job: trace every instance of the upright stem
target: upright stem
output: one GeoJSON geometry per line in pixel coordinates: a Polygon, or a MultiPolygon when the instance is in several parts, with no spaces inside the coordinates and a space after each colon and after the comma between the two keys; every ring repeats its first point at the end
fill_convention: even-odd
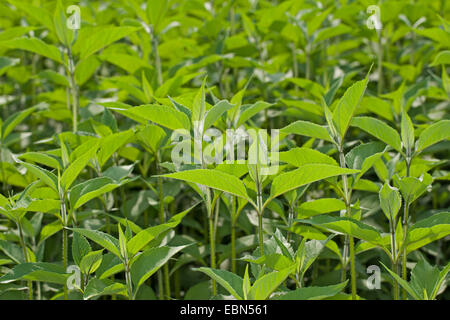
{"type": "MultiPolygon", "coordinates": [[[[160,172],[159,166],[160,164],[160,156],[159,152],[160,151],[156,152],[156,164],[158,177],[157,179],[158,183],[159,199],[159,219],[161,224],[165,223],[166,221],[165,213],[164,208],[164,200],[163,185],[163,181],[161,176],[159,176],[160,172]]],[[[165,296],[164,293],[160,293],[166,299],[170,299],[171,294],[170,290],[169,263],[168,261],[163,267],[163,276],[164,278],[165,296]]]]}
{"type": "MultiPolygon", "coordinates": [[[[67,230],[64,226],[63,229],[63,236],[62,242],[63,250],[62,255],[63,253],[63,264],[64,270],[67,270],[68,260],[68,239],[67,230]]],[[[68,290],[66,282],[64,285],[64,300],[68,300],[68,290]]]]}
{"type": "MultiPolygon", "coordinates": [[[[406,243],[408,228],[409,206],[409,202],[408,204],[405,200],[404,206],[403,225],[403,242],[402,263],[402,279],[407,282],[407,247],[406,243]]],[[[410,175],[410,167],[411,161],[408,157],[406,160],[406,176],[409,177],[410,175]]],[[[402,290],[402,296],[403,300],[407,300],[407,295],[406,291],[403,287],[402,290]]]]}
{"type": "MultiPolygon", "coordinates": [[[[209,229],[210,245],[210,260],[211,268],[216,269],[215,244],[214,221],[214,220],[211,208],[210,207],[208,214],[209,229]]],[[[212,295],[214,296],[217,294],[216,281],[212,279],[212,295]]],[[[207,206],[211,207],[211,203],[207,206]]],[[[209,189],[208,192],[209,194],[209,189]]]]}
{"type": "Polygon", "coordinates": [[[128,265],[128,261],[127,261],[123,264],[125,264],[125,276],[127,288],[128,298],[130,300],[134,300],[131,277],[130,269],[128,265]]]}
{"type": "Polygon", "coordinates": [[[73,130],[74,134],[77,130],[78,116],[79,103],[78,98],[78,88],[76,83],[74,74],[75,72],[75,66],[72,54],[71,47],[69,47],[68,50],[68,63],[69,79],[70,87],[72,98],[72,114],[73,126],[73,130]]]}
{"type": "Polygon", "coordinates": [[[259,171],[259,167],[258,166],[256,170],[257,172],[257,178],[256,180],[257,192],[258,222],[259,243],[261,257],[264,256],[263,234],[263,205],[262,192],[262,188],[261,184],[259,180],[259,176],[258,171],[259,171]]]}
{"type": "Polygon", "coordinates": [[[160,87],[163,83],[162,71],[161,62],[158,50],[158,39],[154,32],[154,30],[152,30],[152,45],[154,54],[155,64],[156,69],[157,73],[158,84],[160,87]]]}
{"type": "MultiPolygon", "coordinates": [[[[20,222],[17,223],[17,224],[19,232],[19,236],[21,244],[23,251],[24,258],[26,262],[30,262],[30,260],[27,248],[25,242],[23,232],[23,230],[20,222]]],[[[32,282],[30,279],[28,282],[27,280],[28,288],[29,300],[33,300],[33,291],[32,282]]]]}
{"type": "Polygon", "coordinates": [[[232,222],[231,227],[231,258],[232,272],[235,273],[236,271],[236,219],[236,198],[235,196],[231,196],[232,205],[232,209],[231,222],[232,222]]]}
{"type": "Polygon", "coordinates": [[[383,80],[383,76],[382,61],[383,55],[382,38],[380,33],[378,36],[378,50],[377,55],[378,60],[377,62],[378,84],[377,91],[379,96],[382,93],[383,89],[383,84],[384,86],[383,80]]]}
{"type": "MultiPolygon", "coordinates": [[[[396,244],[395,221],[389,221],[390,226],[391,240],[391,253],[393,258],[392,259],[392,266],[393,270],[397,275],[398,273],[398,265],[396,259],[397,254],[396,245],[396,244]]],[[[393,286],[394,300],[398,300],[399,298],[399,289],[397,281],[394,278],[393,286]]]]}
{"type": "MultiPolygon", "coordinates": [[[[352,299],[356,301],[356,279],[355,260],[355,256],[354,241],[353,236],[346,236],[345,242],[347,242],[347,237],[348,239],[350,250],[350,257],[351,277],[352,299]]],[[[346,175],[342,175],[345,201],[346,207],[346,216],[351,218],[351,197],[348,186],[348,180],[346,175]]],[[[346,168],[345,160],[342,142],[339,147],[339,154],[340,164],[341,168],[346,168]]],[[[347,243],[344,243],[344,262],[346,266],[346,251],[347,243]]],[[[345,273],[345,268],[342,272],[345,273]]]]}

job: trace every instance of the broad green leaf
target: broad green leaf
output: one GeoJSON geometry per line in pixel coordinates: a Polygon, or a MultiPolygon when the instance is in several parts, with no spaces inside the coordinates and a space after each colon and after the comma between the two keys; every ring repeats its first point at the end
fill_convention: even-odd
{"type": "Polygon", "coordinates": [[[13,281],[22,280],[29,280],[36,281],[59,284],[65,284],[70,274],[67,274],[62,266],[50,263],[37,262],[35,263],[22,263],[15,266],[11,271],[0,278],[0,283],[8,283],[13,281]]]}
{"type": "Polygon", "coordinates": [[[86,166],[94,155],[97,149],[96,145],[95,148],[91,149],[86,153],[78,158],[65,169],[61,177],[61,184],[65,191],[67,191],[81,172],[86,166]]]}
{"type": "Polygon", "coordinates": [[[38,106],[35,106],[21,111],[19,111],[13,114],[6,119],[1,126],[1,134],[0,138],[3,140],[12,132],[15,127],[36,110],[38,106]]]}
{"type": "Polygon", "coordinates": [[[181,129],[190,130],[190,121],[188,117],[183,112],[179,111],[174,108],[162,105],[143,105],[127,109],[122,108],[112,107],[113,110],[122,114],[127,117],[143,124],[145,124],[149,121],[153,122],[169,129],[174,130],[181,129]]]}
{"type": "Polygon", "coordinates": [[[313,286],[301,288],[291,291],[277,297],[276,300],[320,300],[326,298],[331,297],[339,293],[344,289],[348,282],[348,279],[347,281],[335,285],[331,285],[322,287],[313,286]]]}
{"type": "Polygon", "coordinates": [[[242,278],[235,274],[231,272],[224,270],[215,269],[204,267],[193,269],[204,273],[221,285],[223,287],[232,295],[238,300],[242,300],[244,296],[243,289],[243,285],[244,283],[242,278]]]}
{"type": "Polygon", "coordinates": [[[163,246],[165,247],[152,248],[145,251],[141,254],[138,257],[131,265],[131,278],[134,285],[136,289],[138,288],[173,256],[187,246],[179,246],[173,247],[163,246]]]}
{"type": "Polygon", "coordinates": [[[294,134],[306,136],[332,142],[332,140],[329,135],[327,130],[323,127],[314,123],[300,120],[295,122],[281,129],[280,128],[280,133],[290,134],[294,134]]]}
{"type": "Polygon", "coordinates": [[[411,252],[432,242],[438,239],[448,236],[450,233],[450,212],[441,212],[419,221],[412,225],[408,231],[406,242],[407,244],[407,251],[411,252]]]}
{"type": "Polygon", "coordinates": [[[394,180],[397,185],[398,186],[403,197],[405,202],[409,204],[413,202],[423,194],[429,188],[433,181],[433,179],[428,173],[424,173],[420,178],[412,177],[405,177],[401,178],[397,175],[394,176],[394,180]]]}
{"type": "Polygon", "coordinates": [[[325,179],[331,177],[340,175],[357,173],[357,170],[342,168],[333,165],[321,164],[308,164],[292,171],[280,174],[273,180],[271,188],[270,197],[272,199],[277,197],[282,194],[300,187],[307,184],[325,179]]]}
{"type": "Polygon", "coordinates": [[[102,261],[103,255],[102,256],[103,249],[99,250],[90,252],[83,256],[80,262],[80,269],[83,274],[88,275],[94,273],[99,267],[102,261]]]}
{"type": "Polygon", "coordinates": [[[243,124],[252,117],[261,111],[268,108],[274,105],[263,101],[259,101],[254,104],[247,106],[243,106],[240,111],[239,119],[235,127],[237,128],[243,124]]]}
{"type": "Polygon", "coordinates": [[[97,230],[93,230],[77,228],[72,228],[73,231],[78,233],[103,247],[120,258],[119,245],[119,244],[118,240],[110,235],[103,232],[97,230]]]}
{"type": "Polygon", "coordinates": [[[407,154],[410,155],[412,150],[414,149],[414,127],[410,118],[405,110],[406,109],[402,109],[401,128],[401,136],[404,148],[407,150],[407,154]]]}
{"type": "Polygon", "coordinates": [[[373,227],[351,218],[343,217],[336,217],[321,215],[305,220],[295,220],[298,222],[308,224],[342,234],[346,234],[365,241],[378,245],[382,243],[381,233],[373,227]]]}
{"type": "Polygon", "coordinates": [[[346,205],[342,200],[334,198],[322,198],[319,199],[301,203],[298,209],[298,214],[299,218],[306,218],[322,214],[327,213],[344,210],[346,209],[346,205]]]}
{"type": "Polygon", "coordinates": [[[154,239],[164,232],[171,229],[176,227],[181,221],[196,205],[195,205],[190,208],[182,212],[175,215],[166,223],[148,228],[141,231],[136,234],[133,238],[128,241],[127,246],[128,251],[130,255],[130,258],[137,254],[137,253],[154,239]]]}
{"type": "Polygon", "coordinates": [[[251,201],[247,193],[244,183],[239,179],[231,175],[218,170],[212,169],[196,169],[192,170],[189,170],[163,175],[163,177],[176,179],[198,184],[206,186],[215,189],[220,190],[251,201]]]}
{"type": "Polygon", "coordinates": [[[356,176],[352,184],[356,184],[361,178],[381,157],[385,151],[386,147],[383,143],[379,142],[370,142],[368,143],[359,145],[346,154],[345,159],[346,164],[349,168],[361,170],[356,176]]]}
{"type": "Polygon", "coordinates": [[[115,152],[119,149],[131,139],[134,135],[133,130],[128,130],[117,133],[115,133],[106,137],[102,138],[100,145],[101,145],[98,151],[97,158],[101,167],[102,167],[113,154],[115,152]]]}
{"type": "Polygon", "coordinates": [[[423,300],[419,297],[422,296],[418,294],[409,284],[409,283],[404,280],[395,273],[392,271],[382,263],[380,262],[394,279],[396,281],[416,300],[423,300]]]}
{"type": "Polygon", "coordinates": [[[434,60],[430,65],[431,66],[436,66],[441,64],[443,65],[450,64],[450,50],[445,50],[447,51],[442,51],[437,54],[434,60]]]}
{"type": "Polygon", "coordinates": [[[68,29],[66,24],[67,22],[67,18],[65,13],[65,9],[62,4],[60,0],[58,0],[57,3],[53,18],[55,31],[60,42],[66,47],[70,47],[74,38],[74,30],[68,29]]]}
{"type": "Polygon", "coordinates": [[[204,130],[206,130],[212,126],[221,116],[233,107],[235,106],[231,104],[226,100],[221,100],[210,109],[206,112],[206,114],[204,122],[204,130]]]}
{"type": "Polygon", "coordinates": [[[443,140],[450,140],[450,120],[441,120],[433,124],[432,124],[424,130],[423,130],[419,136],[416,147],[416,152],[420,152],[430,146],[443,140]]]}
{"type": "Polygon", "coordinates": [[[357,82],[350,87],[344,94],[333,113],[333,121],[340,136],[341,141],[343,140],[356,109],[361,101],[367,86],[368,80],[368,74],[365,79],[357,82]]]}
{"type": "Polygon", "coordinates": [[[99,26],[97,27],[90,27],[82,28],[79,33],[77,41],[73,47],[73,51],[77,54],[79,54],[81,60],[86,58],[107,46],[141,29],[141,28],[125,26],[99,26]]]}
{"type": "Polygon", "coordinates": [[[273,292],[285,281],[287,277],[291,274],[295,267],[290,267],[280,271],[275,271],[267,274],[256,280],[252,286],[248,293],[248,300],[263,300],[268,299],[273,292]]]}
{"type": "Polygon", "coordinates": [[[32,38],[22,37],[14,39],[0,42],[0,47],[4,47],[10,49],[18,49],[32,52],[37,54],[51,59],[59,63],[63,63],[60,52],[56,46],[48,44],[41,40],[37,38],[32,38]]]}
{"type": "Polygon", "coordinates": [[[127,296],[127,288],[125,284],[121,283],[115,282],[109,279],[103,279],[91,278],[85,289],[83,296],[83,299],[87,300],[95,298],[102,296],[120,295],[127,296]]]}
{"type": "Polygon", "coordinates": [[[69,198],[71,206],[71,210],[75,210],[81,206],[85,203],[91,200],[115,189],[121,185],[117,183],[109,177],[100,177],[88,180],[72,187],[70,191],[69,198]]]}
{"type": "Polygon", "coordinates": [[[396,221],[396,217],[400,209],[402,202],[402,200],[397,188],[392,187],[386,182],[379,193],[380,206],[386,217],[392,222],[396,221]]]}
{"type": "Polygon", "coordinates": [[[294,166],[300,167],[307,164],[325,164],[338,166],[337,161],[327,155],[313,149],[307,148],[294,148],[284,152],[279,152],[278,157],[280,161],[285,162],[294,166]]]}
{"type": "Polygon", "coordinates": [[[147,3],[147,16],[149,21],[152,25],[154,29],[156,34],[157,34],[161,31],[162,25],[163,27],[162,22],[168,9],[168,0],[148,0],[147,3]]]}
{"type": "Polygon", "coordinates": [[[83,236],[79,233],[75,232],[73,233],[72,250],[72,256],[74,260],[75,263],[79,266],[82,259],[85,256],[90,252],[92,251],[91,247],[89,243],[84,236],[83,236]]]}
{"type": "Polygon", "coordinates": [[[206,111],[205,92],[206,76],[203,80],[202,85],[197,92],[194,98],[192,109],[192,123],[198,122],[203,123],[205,118],[206,111]]]}
{"type": "Polygon", "coordinates": [[[397,151],[401,152],[401,142],[400,135],[393,128],[389,126],[384,122],[380,120],[370,117],[356,117],[351,120],[351,125],[357,127],[366,132],[372,135],[378,139],[391,146],[397,151]]]}
{"type": "Polygon", "coordinates": [[[47,185],[51,188],[56,191],[58,191],[58,179],[54,174],[47,170],[39,167],[35,165],[23,162],[19,163],[23,166],[35,176],[40,179],[47,185]]]}
{"type": "Polygon", "coordinates": [[[19,159],[29,162],[35,162],[49,167],[55,169],[62,169],[61,164],[58,158],[57,157],[40,152],[27,152],[20,155],[19,159]]]}

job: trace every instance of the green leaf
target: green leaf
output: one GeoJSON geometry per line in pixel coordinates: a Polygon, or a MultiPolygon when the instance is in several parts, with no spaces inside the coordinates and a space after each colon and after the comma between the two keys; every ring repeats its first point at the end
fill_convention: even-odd
{"type": "Polygon", "coordinates": [[[175,215],[166,223],[148,228],[141,231],[136,234],[133,238],[128,241],[127,246],[128,251],[130,255],[130,258],[137,254],[137,253],[154,239],[164,232],[165,232],[176,227],[181,221],[197,204],[182,212],[175,215]]]}
{"type": "Polygon", "coordinates": [[[325,164],[338,166],[337,161],[327,155],[313,149],[307,148],[293,148],[288,151],[284,152],[279,152],[278,157],[279,161],[288,163],[294,166],[300,167],[307,164],[325,164]]]}
{"type": "Polygon", "coordinates": [[[382,245],[382,240],[381,233],[374,228],[368,225],[354,219],[345,217],[335,217],[322,215],[320,216],[316,216],[306,220],[295,220],[298,222],[312,225],[329,230],[337,233],[350,235],[356,238],[361,239],[374,244],[378,245],[382,245]]]}
{"type": "Polygon", "coordinates": [[[80,234],[93,241],[109,251],[115,255],[120,258],[119,245],[119,241],[115,238],[110,235],[103,232],[97,230],[93,230],[77,228],[72,228],[71,230],[80,234]]]}
{"type": "Polygon", "coordinates": [[[131,278],[136,290],[150,277],[160,268],[173,256],[187,246],[179,246],[173,247],[163,246],[165,247],[152,248],[145,251],[137,257],[134,261],[131,266],[131,278]]]}
{"type": "Polygon", "coordinates": [[[199,122],[203,122],[205,118],[206,110],[205,96],[205,92],[206,76],[203,80],[202,85],[197,92],[194,98],[192,109],[192,123],[199,122]]]}
{"type": "Polygon", "coordinates": [[[25,280],[38,281],[50,283],[61,284],[65,284],[69,275],[65,271],[63,267],[55,264],[40,262],[34,263],[22,263],[14,267],[11,272],[6,274],[0,278],[0,283],[7,283],[18,280],[25,280]]]}
{"type": "Polygon", "coordinates": [[[450,212],[441,212],[419,221],[412,225],[408,231],[406,242],[407,246],[407,251],[408,253],[418,249],[436,240],[444,237],[450,234],[450,212]]]}
{"type": "Polygon", "coordinates": [[[61,177],[61,184],[65,191],[67,191],[81,172],[86,166],[94,155],[97,149],[97,144],[95,144],[94,148],[90,149],[89,151],[78,158],[73,162],[69,165],[67,169],[65,169],[61,177]]]}
{"type": "Polygon", "coordinates": [[[80,269],[83,274],[88,275],[94,273],[100,266],[102,261],[103,255],[102,256],[103,249],[99,250],[90,252],[83,256],[80,262],[80,269]]]}
{"type": "Polygon", "coordinates": [[[268,298],[286,279],[292,272],[296,266],[293,266],[280,271],[276,271],[266,274],[260,278],[255,281],[250,290],[248,294],[249,300],[264,300],[268,298]]]}
{"type": "Polygon", "coordinates": [[[115,282],[109,279],[103,279],[91,278],[85,289],[83,296],[83,299],[87,300],[107,295],[120,295],[127,296],[127,288],[125,284],[115,282]]]}
{"type": "Polygon", "coordinates": [[[221,285],[223,287],[232,295],[238,300],[242,300],[244,295],[243,288],[244,283],[242,278],[235,274],[231,272],[224,270],[213,269],[213,268],[202,267],[194,269],[195,271],[199,271],[204,273],[221,285]]]}
{"type": "Polygon", "coordinates": [[[188,170],[174,173],[170,174],[162,175],[162,177],[171,178],[181,180],[206,186],[215,189],[223,191],[248,200],[251,202],[251,200],[248,195],[244,184],[241,180],[232,175],[213,169],[195,169],[193,170],[188,170]]]}
{"type": "Polygon", "coordinates": [[[372,135],[378,139],[391,146],[397,151],[401,152],[401,140],[399,135],[396,130],[389,126],[384,122],[380,120],[370,117],[356,117],[351,120],[351,125],[359,128],[363,130],[372,135]]]}
{"type": "Polygon", "coordinates": [[[70,209],[74,210],[78,208],[87,202],[91,200],[115,189],[121,185],[117,183],[109,177],[101,177],[85,181],[71,188],[69,196],[70,204],[71,205],[70,209]]]}
{"type": "Polygon", "coordinates": [[[325,179],[331,177],[340,175],[357,173],[358,170],[336,167],[338,166],[323,164],[307,164],[295,170],[278,175],[273,181],[271,188],[270,197],[272,199],[282,194],[300,187],[307,184],[325,179]]]}
{"type": "Polygon", "coordinates": [[[404,148],[407,150],[407,154],[410,155],[414,147],[414,127],[410,118],[405,110],[406,109],[402,109],[401,128],[401,136],[404,148]]]}
{"type": "Polygon", "coordinates": [[[441,120],[431,125],[424,130],[422,132],[419,136],[417,143],[416,150],[417,152],[421,152],[426,148],[430,146],[443,140],[450,140],[450,120],[441,120]]]}
{"type": "Polygon", "coordinates": [[[323,127],[314,123],[305,121],[299,120],[295,122],[281,129],[280,128],[280,133],[290,134],[294,134],[306,136],[332,142],[332,140],[329,135],[327,130],[323,127]]]}
{"type": "Polygon", "coordinates": [[[368,143],[359,145],[346,154],[345,158],[345,162],[348,167],[354,169],[361,170],[356,176],[352,184],[356,184],[361,178],[381,157],[385,151],[386,147],[383,143],[379,142],[370,142],[368,143]]]}
{"type": "Polygon", "coordinates": [[[133,130],[127,130],[121,132],[110,135],[103,138],[100,143],[101,145],[98,151],[97,158],[99,163],[102,168],[107,161],[114,153],[128,142],[134,135],[133,130]]]}
{"type": "Polygon", "coordinates": [[[54,174],[47,170],[39,167],[35,165],[24,162],[20,162],[20,164],[26,168],[30,172],[35,176],[40,179],[47,185],[51,188],[56,191],[58,191],[58,179],[54,174]]]}
{"type": "MultiPolygon", "coordinates": [[[[84,236],[83,236],[79,233],[75,232],[74,234],[73,232],[72,251],[72,256],[74,260],[75,263],[79,266],[82,259],[85,256],[90,252],[92,251],[91,247],[89,243],[84,236]]],[[[41,234],[41,239],[42,237],[42,232],[41,234]]]]}
{"type": "Polygon", "coordinates": [[[242,107],[240,111],[239,119],[235,127],[237,128],[243,124],[252,117],[261,111],[268,108],[274,105],[263,101],[259,101],[251,105],[242,107]]]}
{"type": "Polygon", "coordinates": [[[79,33],[77,41],[73,47],[73,51],[80,56],[80,61],[86,58],[107,46],[141,29],[140,27],[118,26],[120,27],[112,26],[100,26],[98,27],[90,27],[82,28],[79,33]]]}
{"type": "Polygon", "coordinates": [[[206,130],[212,126],[224,113],[231,109],[231,108],[235,106],[231,104],[226,100],[221,100],[216,104],[209,110],[206,113],[204,124],[204,130],[206,130]]]}
{"type": "Polygon", "coordinates": [[[186,114],[171,107],[160,105],[143,105],[127,109],[114,107],[111,109],[122,114],[127,117],[143,124],[147,124],[148,121],[151,121],[172,130],[183,129],[190,130],[190,121],[186,114]]]}
{"type": "Polygon", "coordinates": [[[297,290],[290,291],[282,295],[277,297],[276,300],[320,300],[326,298],[331,297],[339,293],[347,286],[348,280],[347,281],[335,285],[331,285],[322,287],[313,286],[301,288],[295,289],[297,290]]]}
{"type": "Polygon", "coordinates": [[[396,188],[392,187],[387,183],[385,183],[379,193],[380,202],[380,206],[382,210],[388,219],[392,222],[396,221],[396,217],[400,209],[402,203],[400,194],[396,188]]]}
{"type": "Polygon", "coordinates": [[[419,297],[422,296],[418,294],[409,284],[395,273],[392,271],[381,262],[380,262],[389,273],[394,279],[396,281],[416,300],[423,300],[419,297]]]}
{"type": "Polygon", "coordinates": [[[362,99],[366,89],[368,81],[368,73],[365,79],[357,82],[347,89],[343,96],[340,100],[336,108],[333,113],[333,121],[340,136],[341,142],[343,140],[355,111],[362,99]]]}
{"type": "Polygon", "coordinates": [[[441,64],[443,65],[450,64],[450,50],[445,50],[447,51],[442,51],[437,54],[434,60],[430,65],[431,66],[436,66],[441,64]]]}
{"type": "Polygon", "coordinates": [[[302,202],[298,208],[298,212],[299,218],[306,218],[322,214],[327,213],[344,210],[346,209],[346,205],[342,200],[334,198],[322,198],[320,199],[314,200],[306,202],[302,202]]]}
{"type": "Polygon", "coordinates": [[[147,1],[147,14],[149,21],[152,25],[154,29],[156,34],[157,34],[161,31],[162,25],[163,27],[162,22],[168,9],[168,0],[151,0],[147,1]]]}
{"type": "Polygon", "coordinates": [[[64,8],[62,5],[61,0],[58,0],[54,14],[54,18],[53,18],[55,30],[58,38],[62,45],[63,44],[66,48],[70,47],[74,38],[74,31],[67,28],[66,21],[67,21],[67,17],[66,17],[64,8]]]}
{"type": "Polygon", "coordinates": [[[3,140],[12,132],[15,127],[19,124],[32,113],[36,110],[38,106],[36,106],[20,111],[19,111],[13,114],[6,119],[1,126],[1,134],[0,138],[3,140]]]}
{"type": "Polygon", "coordinates": [[[14,39],[0,42],[0,47],[4,47],[10,49],[18,49],[32,52],[37,54],[51,59],[61,64],[63,63],[59,49],[56,46],[48,44],[37,38],[32,38],[23,37],[14,39]]]}
{"type": "Polygon", "coordinates": [[[397,175],[394,176],[394,180],[399,188],[404,199],[405,203],[411,204],[413,202],[423,194],[429,188],[433,181],[433,178],[428,173],[424,173],[420,178],[412,177],[405,177],[401,178],[397,175]]]}
{"type": "Polygon", "coordinates": [[[24,160],[28,162],[35,162],[56,169],[62,169],[61,164],[58,158],[54,156],[39,152],[27,152],[22,154],[17,158],[24,160]]]}

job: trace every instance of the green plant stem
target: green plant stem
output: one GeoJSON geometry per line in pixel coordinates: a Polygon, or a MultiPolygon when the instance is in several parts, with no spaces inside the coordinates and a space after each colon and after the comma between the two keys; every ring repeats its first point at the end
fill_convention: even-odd
{"type": "Polygon", "coordinates": [[[263,206],[262,191],[262,187],[259,178],[258,171],[259,173],[259,169],[258,166],[256,170],[257,172],[256,184],[257,186],[257,208],[258,208],[257,212],[258,216],[258,223],[259,243],[261,257],[264,256],[263,234],[263,213],[264,209],[263,206]]]}
{"type": "Polygon", "coordinates": [[[377,92],[379,96],[382,93],[383,89],[383,74],[382,61],[383,55],[382,38],[380,34],[378,36],[378,46],[377,59],[378,57],[377,64],[377,71],[378,75],[377,92]]]}
{"type": "Polygon", "coordinates": [[[236,214],[236,202],[237,200],[235,196],[231,196],[232,205],[232,209],[231,222],[232,220],[231,229],[231,260],[232,272],[235,273],[236,271],[236,219],[237,221],[236,214]]]}
{"type": "MultiPolygon", "coordinates": [[[[352,299],[355,300],[357,295],[356,288],[356,280],[355,259],[354,240],[352,236],[348,236],[348,242],[350,249],[350,261],[351,277],[352,299]]],[[[346,205],[346,215],[349,219],[351,216],[351,194],[348,187],[348,180],[346,175],[342,175],[345,201],[346,205]]],[[[346,168],[345,158],[343,150],[342,142],[339,147],[339,156],[340,164],[341,168],[346,168]]],[[[347,243],[345,243],[344,252],[344,263],[346,264],[347,257],[345,255],[347,243]]],[[[345,275],[345,267],[343,272],[345,275]]]]}
{"type": "MultiPolygon", "coordinates": [[[[390,226],[391,242],[391,246],[392,264],[392,268],[395,273],[398,274],[398,265],[396,259],[397,252],[396,248],[396,244],[395,221],[394,222],[390,220],[389,222],[390,226]]],[[[397,282],[394,278],[393,281],[393,290],[394,300],[398,300],[399,298],[399,287],[397,282]]]]}
{"type": "MultiPolygon", "coordinates": [[[[68,239],[67,230],[64,225],[62,232],[63,230],[62,241],[62,245],[63,249],[62,255],[63,253],[63,264],[64,270],[67,270],[68,260],[68,239]]],[[[64,285],[64,300],[68,300],[68,290],[66,282],[64,285]]]]}
{"type": "MultiPolygon", "coordinates": [[[[27,248],[25,243],[22,226],[20,222],[17,222],[18,229],[19,231],[19,235],[20,241],[23,251],[24,258],[26,262],[30,262],[30,260],[27,248]]],[[[33,300],[33,289],[32,282],[30,279],[28,282],[27,280],[28,290],[29,300],[33,300]]]]}
{"type": "MultiPolygon", "coordinates": [[[[166,221],[165,213],[164,208],[164,201],[163,184],[163,180],[161,176],[158,176],[157,181],[158,185],[159,199],[159,219],[161,224],[165,223],[166,221]]],[[[164,288],[164,294],[162,294],[165,299],[170,299],[171,294],[170,289],[170,282],[169,267],[168,262],[163,266],[164,288]]],[[[157,174],[160,175],[160,156],[159,151],[156,154],[156,162],[157,174]]]]}
{"type": "Polygon", "coordinates": [[[69,46],[68,51],[68,61],[69,81],[72,98],[72,111],[73,129],[73,133],[77,132],[78,116],[79,103],[78,96],[78,88],[76,83],[74,73],[75,75],[75,64],[73,59],[72,52],[71,48],[69,46]]]}
{"type": "MultiPolygon", "coordinates": [[[[215,242],[214,225],[214,221],[212,213],[210,213],[208,218],[209,226],[210,246],[210,250],[211,268],[215,269],[216,268],[215,249],[215,242]]],[[[216,283],[215,280],[212,280],[212,294],[214,297],[217,293],[216,283]]]]}
{"type": "MultiPolygon", "coordinates": [[[[405,202],[404,204],[403,225],[403,242],[402,263],[402,279],[407,282],[407,246],[406,244],[408,228],[409,208],[409,203],[405,202]]],[[[409,177],[410,175],[410,167],[411,161],[408,157],[406,160],[406,176],[409,177]]],[[[402,287],[402,299],[405,300],[407,299],[407,294],[406,290],[402,287]]]]}
{"type": "Polygon", "coordinates": [[[160,87],[163,83],[162,70],[161,64],[161,60],[159,55],[158,48],[159,42],[157,36],[154,32],[154,30],[152,30],[151,38],[152,40],[152,45],[154,56],[155,67],[156,67],[158,84],[160,87]]]}
{"type": "Polygon", "coordinates": [[[128,261],[124,262],[125,270],[125,278],[127,287],[128,299],[130,300],[134,300],[133,288],[132,287],[131,274],[130,269],[128,265],[128,261]]]}

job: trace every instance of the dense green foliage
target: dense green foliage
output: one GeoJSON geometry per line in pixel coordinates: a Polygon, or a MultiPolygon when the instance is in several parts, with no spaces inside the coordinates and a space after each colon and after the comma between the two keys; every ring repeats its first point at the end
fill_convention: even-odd
{"type": "Polygon", "coordinates": [[[147,0],[85,1],[3,0],[0,9],[0,299],[448,299],[450,215],[449,155],[450,143],[450,2],[443,0],[390,1],[350,0],[209,0],[147,0]],[[248,132],[248,142],[240,152],[226,132],[248,132]],[[382,28],[372,28],[375,20],[368,9],[372,4],[378,6],[382,28]],[[244,161],[222,161],[241,152],[246,154],[244,161]]]}

